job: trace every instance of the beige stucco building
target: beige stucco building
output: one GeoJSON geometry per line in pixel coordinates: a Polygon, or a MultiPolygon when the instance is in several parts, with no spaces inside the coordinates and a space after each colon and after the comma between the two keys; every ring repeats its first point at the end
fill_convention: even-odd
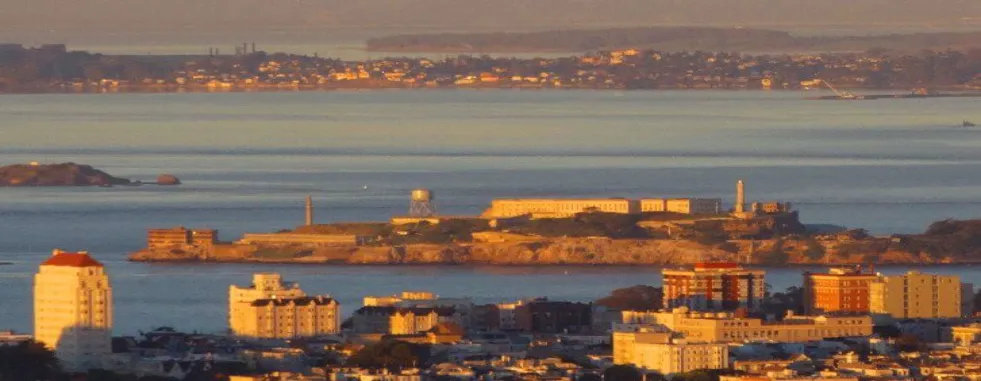
{"type": "Polygon", "coordinates": [[[112,289],[102,264],[89,256],[86,252],[70,253],[55,250],[52,256],[41,264],[34,283],[34,338],[53,350],[65,369],[71,371],[85,371],[102,366],[102,356],[111,353],[112,305],[112,289]]]}
{"type": "Polygon", "coordinates": [[[635,324],[646,325],[650,331],[674,332],[681,335],[689,342],[710,342],[721,343],[754,341],[777,342],[799,342],[816,341],[831,338],[868,336],[872,334],[872,319],[868,316],[846,316],[840,317],[818,316],[789,316],[781,321],[766,321],[756,318],[740,318],[731,313],[704,313],[692,312],[683,307],[668,311],[623,311],[622,316],[624,324],[635,324]]]}
{"type": "Polygon", "coordinates": [[[335,334],[340,332],[340,314],[338,301],[325,296],[261,299],[252,302],[241,314],[242,319],[236,323],[235,335],[247,337],[262,338],[275,338],[282,339],[317,336],[335,334]]]}
{"type": "Polygon", "coordinates": [[[298,284],[291,282],[284,282],[279,274],[271,273],[258,273],[253,275],[253,285],[246,287],[231,285],[229,289],[229,326],[233,335],[268,338],[289,338],[336,333],[339,329],[339,304],[328,296],[309,297],[301,290],[298,284]]]}
{"type": "Polygon", "coordinates": [[[981,323],[975,323],[962,326],[951,327],[952,339],[955,344],[966,346],[970,346],[981,342],[981,323]]]}
{"type": "Polygon", "coordinates": [[[728,367],[728,345],[718,343],[688,343],[684,341],[672,340],[670,334],[650,331],[643,328],[624,328],[613,332],[614,363],[618,365],[631,365],[646,370],[656,371],[664,375],[668,375],[700,369],[722,369],[728,367]]]}
{"type": "Polygon", "coordinates": [[[895,318],[927,318],[955,318],[965,316],[966,312],[963,308],[965,295],[973,292],[973,286],[961,283],[959,277],[939,275],[925,274],[915,271],[911,271],[903,275],[880,276],[870,284],[869,292],[870,312],[890,315],[895,318]]]}

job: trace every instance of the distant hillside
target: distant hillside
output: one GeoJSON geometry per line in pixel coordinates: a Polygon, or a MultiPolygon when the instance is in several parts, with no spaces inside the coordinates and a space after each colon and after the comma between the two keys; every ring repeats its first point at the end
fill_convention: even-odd
{"type": "Polygon", "coordinates": [[[797,37],[787,32],[761,29],[688,27],[650,27],[646,28],[628,28],[569,30],[517,33],[455,33],[398,35],[368,39],[366,49],[370,51],[403,52],[493,52],[500,53],[523,52],[579,52],[633,48],[651,48],[663,51],[697,51],[784,52],[824,52],[863,51],[873,48],[907,51],[916,51],[926,49],[961,49],[981,46],[981,32],[900,34],[872,36],[797,37]]]}
{"type": "Polygon", "coordinates": [[[95,186],[127,185],[133,183],[129,180],[115,177],[87,165],[71,163],[41,165],[21,164],[5,166],[0,167],[0,187],[5,186],[95,186]]]}

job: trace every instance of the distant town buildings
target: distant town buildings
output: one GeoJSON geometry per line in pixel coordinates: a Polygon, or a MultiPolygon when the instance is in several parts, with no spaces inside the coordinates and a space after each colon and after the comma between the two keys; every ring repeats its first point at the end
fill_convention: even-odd
{"type": "Polygon", "coordinates": [[[85,371],[102,367],[102,356],[111,353],[110,343],[113,318],[112,289],[103,265],[84,252],[72,253],[55,249],[51,257],[42,263],[34,279],[34,338],[53,350],[64,368],[71,371],[85,371]]]}
{"type": "Polygon", "coordinates": [[[878,276],[870,269],[864,269],[860,266],[852,268],[847,267],[833,268],[825,273],[804,273],[803,290],[804,314],[861,314],[869,312],[871,283],[877,280],[878,276]]]}
{"type": "Polygon", "coordinates": [[[307,296],[296,283],[283,282],[280,274],[268,273],[253,274],[253,284],[249,287],[229,286],[229,325],[232,335],[259,338],[286,338],[309,337],[334,334],[340,332],[340,312],[338,302],[328,296],[307,296]]]}
{"type": "Polygon", "coordinates": [[[886,314],[898,319],[924,319],[957,318],[969,315],[970,305],[973,298],[973,286],[969,284],[962,284],[958,276],[924,274],[917,271],[911,271],[902,275],[880,276],[871,283],[869,291],[869,312],[879,314],[886,314]]]}
{"type": "Polygon", "coordinates": [[[352,318],[352,323],[355,331],[362,333],[382,333],[396,335],[412,335],[432,331],[439,323],[451,323],[462,328],[470,328],[474,303],[468,298],[441,298],[430,292],[420,291],[405,291],[398,295],[384,296],[367,296],[363,298],[363,307],[356,312],[352,318]]]}
{"type": "Polygon", "coordinates": [[[663,302],[665,308],[686,307],[693,311],[733,311],[739,308],[754,310],[761,308],[765,295],[765,271],[760,269],[750,269],[744,268],[735,263],[696,263],[692,269],[662,269],[664,295],[663,302]]]}
{"type": "Polygon", "coordinates": [[[464,316],[452,307],[406,307],[384,306],[364,306],[355,312],[351,319],[353,331],[359,333],[376,333],[394,335],[413,335],[430,331],[442,323],[452,323],[463,328],[465,321],[464,316]]]}

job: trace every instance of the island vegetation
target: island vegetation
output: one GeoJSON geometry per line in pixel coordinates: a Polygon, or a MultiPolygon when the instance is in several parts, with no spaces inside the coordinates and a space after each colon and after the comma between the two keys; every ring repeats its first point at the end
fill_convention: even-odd
{"type": "Polygon", "coordinates": [[[107,173],[87,165],[69,163],[55,164],[39,164],[35,163],[10,165],[0,167],[0,186],[101,186],[128,185],[135,184],[131,180],[112,176],[107,173]]]}
{"type": "Polygon", "coordinates": [[[149,184],[162,185],[180,185],[181,181],[175,176],[166,173],[158,176],[155,182],[134,181],[129,179],[114,176],[88,165],[74,163],[70,162],[53,164],[42,164],[33,162],[26,164],[16,164],[4,166],[0,166],[0,187],[52,187],[75,186],[95,186],[108,187],[118,185],[136,186],[149,184]]]}
{"type": "Polygon", "coordinates": [[[647,213],[632,215],[586,211],[569,218],[519,218],[497,221],[480,218],[435,218],[406,223],[353,223],[308,225],[230,243],[199,244],[190,243],[167,247],[135,252],[129,258],[135,261],[203,261],[293,263],[368,264],[601,265],[656,265],[687,264],[705,261],[732,261],[765,265],[878,263],[891,264],[981,263],[981,220],[958,221],[946,220],[934,223],[921,234],[874,236],[861,229],[813,230],[801,223],[796,211],[737,218],[726,214],[708,215],[683,215],[668,213],[647,213]]]}

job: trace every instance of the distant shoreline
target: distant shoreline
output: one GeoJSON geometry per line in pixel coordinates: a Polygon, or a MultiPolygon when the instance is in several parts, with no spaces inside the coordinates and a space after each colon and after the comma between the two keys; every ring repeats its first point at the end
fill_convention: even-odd
{"type": "MultiPolygon", "coordinates": [[[[248,93],[285,93],[308,92],[363,91],[385,91],[402,90],[409,91],[432,90],[497,90],[502,91],[517,90],[540,91],[581,91],[660,92],[666,91],[703,92],[708,91],[745,92],[802,93],[800,89],[721,88],[653,88],[647,89],[619,88],[608,88],[588,86],[568,86],[556,87],[517,85],[501,85],[487,84],[432,86],[418,85],[408,85],[389,82],[380,84],[376,83],[362,86],[355,85],[307,86],[278,86],[213,88],[202,86],[181,87],[175,86],[134,86],[105,89],[48,88],[22,89],[15,91],[0,91],[0,95],[31,95],[54,94],[77,95],[92,94],[207,94],[248,93]]],[[[935,90],[961,93],[965,96],[981,96],[981,88],[953,85],[955,86],[931,86],[935,90]]],[[[909,87],[898,86],[887,88],[850,88],[862,92],[873,92],[878,91],[884,93],[879,95],[888,98],[893,95],[907,94],[909,87]]],[[[815,97],[801,97],[805,99],[816,99],[821,94],[827,94],[827,90],[814,91],[815,97]]]]}

